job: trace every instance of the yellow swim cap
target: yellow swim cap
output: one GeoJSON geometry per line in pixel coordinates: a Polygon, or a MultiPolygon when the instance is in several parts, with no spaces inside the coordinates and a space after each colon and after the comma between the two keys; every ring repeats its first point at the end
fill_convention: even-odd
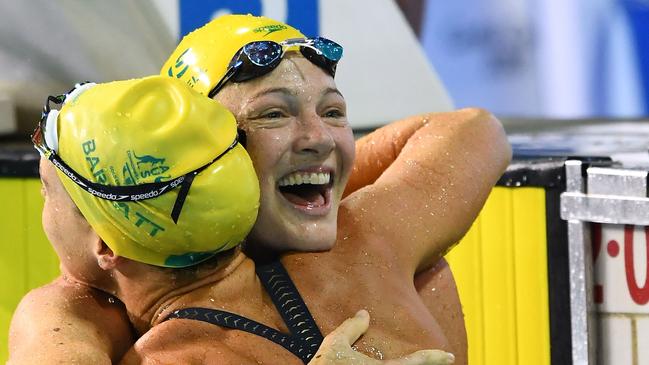
{"type": "Polygon", "coordinates": [[[207,95],[212,89],[224,76],[233,57],[239,49],[250,42],[266,40],[280,42],[293,38],[304,38],[303,34],[296,29],[284,23],[268,18],[249,15],[224,15],[210,22],[185,36],[163,66],[159,74],[178,78],[203,95],[207,95]]]}
{"type": "Polygon", "coordinates": [[[81,188],[66,174],[57,170],[66,189],[86,219],[108,246],[118,255],[149,264],[170,267],[190,266],[237,245],[246,237],[255,222],[259,201],[259,185],[252,163],[244,148],[234,143],[237,133],[235,120],[232,114],[220,104],[189,89],[182,82],[168,77],[154,76],[145,78],[101,84],[69,94],[57,118],[58,156],[80,175],[94,183],[116,187],[133,186],[170,181],[205,166],[194,178],[182,207],[182,214],[175,224],[170,215],[182,186],[173,188],[152,199],[133,201],[113,201],[100,198],[81,188]]]}

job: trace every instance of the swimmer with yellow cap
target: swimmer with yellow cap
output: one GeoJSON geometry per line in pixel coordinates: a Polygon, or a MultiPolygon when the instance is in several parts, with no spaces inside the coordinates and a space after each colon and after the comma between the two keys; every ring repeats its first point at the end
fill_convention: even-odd
{"type": "Polygon", "coordinates": [[[259,198],[258,180],[246,151],[237,141],[236,123],[232,114],[218,103],[203,97],[186,87],[182,82],[167,77],[154,76],[145,78],[96,85],[91,83],[81,84],[67,94],[49,98],[39,127],[33,137],[36,148],[57,167],[59,176],[71,197],[88,222],[115,254],[141,262],[164,267],[183,267],[196,264],[237,245],[245,238],[255,221],[259,198]],[[51,109],[51,103],[62,103],[60,111],[51,109]]]}
{"type": "Polygon", "coordinates": [[[334,80],[338,62],[342,59],[343,49],[339,44],[323,37],[308,37],[289,25],[263,16],[241,15],[224,15],[185,36],[160,70],[160,74],[181,80],[198,92],[219,101],[235,115],[240,128],[246,132],[248,150],[260,180],[261,202],[257,221],[247,240],[247,247],[253,250],[261,248],[277,252],[292,249],[303,251],[325,250],[331,248],[336,236],[337,212],[343,190],[353,164],[354,142],[352,130],[347,120],[345,101],[334,80]],[[291,155],[288,145],[290,139],[308,141],[299,156],[291,155]],[[288,109],[285,105],[262,105],[267,98],[281,98],[297,108],[288,109]],[[270,110],[280,114],[284,122],[276,123],[265,117],[270,110]],[[288,142],[274,150],[268,150],[277,142],[288,142]],[[314,152],[329,148],[334,147],[326,155],[314,152]],[[239,107],[247,103],[246,111],[239,107]],[[314,116],[306,120],[305,115],[314,116]],[[249,103],[254,98],[257,103],[249,103]]]}

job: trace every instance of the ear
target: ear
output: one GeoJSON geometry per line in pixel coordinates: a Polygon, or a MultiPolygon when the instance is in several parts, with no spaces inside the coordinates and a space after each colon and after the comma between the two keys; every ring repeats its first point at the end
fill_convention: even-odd
{"type": "Polygon", "coordinates": [[[107,246],[101,238],[97,237],[97,239],[94,250],[94,253],[97,259],[98,266],[104,270],[111,270],[116,268],[122,260],[122,258],[114,253],[111,248],[107,246]]]}

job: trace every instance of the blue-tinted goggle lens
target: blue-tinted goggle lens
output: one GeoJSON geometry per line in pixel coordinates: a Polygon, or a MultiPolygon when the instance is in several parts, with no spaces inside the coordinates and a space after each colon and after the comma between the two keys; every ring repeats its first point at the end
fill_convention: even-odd
{"type": "Polygon", "coordinates": [[[283,52],[282,47],[280,44],[274,42],[264,41],[257,42],[253,42],[248,44],[243,47],[243,52],[251,62],[257,66],[261,66],[262,67],[270,65],[280,58],[283,52]]]}
{"type": "Polygon", "coordinates": [[[320,37],[318,37],[313,40],[313,46],[321,52],[322,52],[323,56],[332,61],[337,62],[342,58],[343,50],[342,46],[328,39],[320,37]]]}

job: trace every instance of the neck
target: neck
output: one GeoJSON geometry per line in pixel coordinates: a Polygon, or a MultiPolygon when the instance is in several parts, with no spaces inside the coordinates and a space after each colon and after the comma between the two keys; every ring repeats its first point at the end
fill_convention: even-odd
{"type": "MultiPolygon", "coordinates": [[[[231,274],[246,257],[239,248],[237,248],[220,254],[209,262],[198,267],[186,269],[177,269],[159,268],[131,261],[126,263],[114,271],[114,294],[124,303],[130,319],[135,328],[140,335],[165,318],[175,309],[174,303],[186,297],[191,293],[202,287],[209,287],[213,286],[231,274]]],[[[191,306],[188,301],[182,300],[184,306],[191,306]]]]}

